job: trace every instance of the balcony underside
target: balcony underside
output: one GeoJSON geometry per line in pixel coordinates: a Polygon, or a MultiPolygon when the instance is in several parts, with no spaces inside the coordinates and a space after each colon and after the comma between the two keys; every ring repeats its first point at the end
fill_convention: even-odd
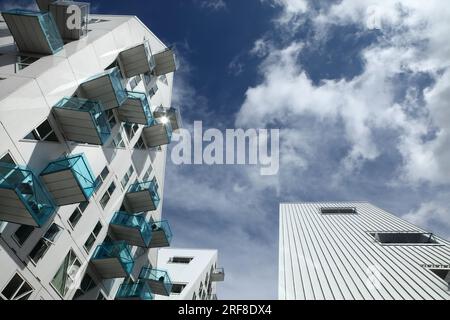
{"type": "Polygon", "coordinates": [[[119,56],[120,60],[121,68],[127,78],[130,78],[140,74],[144,74],[152,71],[151,64],[150,66],[148,54],[145,48],[144,43],[135,47],[122,51],[119,56]]]}
{"type": "Polygon", "coordinates": [[[160,229],[162,230],[153,230],[152,233],[152,238],[149,245],[150,248],[157,248],[166,247],[170,246],[170,243],[164,230],[160,229]]]}
{"type": "Polygon", "coordinates": [[[113,232],[116,239],[126,241],[129,245],[141,247],[146,248],[148,244],[145,241],[140,230],[137,228],[133,228],[114,224],[110,224],[110,228],[112,232],[113,232]]]}
{"type": "Polygon", "coordinates": [[[131,99],[129,98],[121,107],[117,109],[118,117],[120,121],[130,123],[134,123],[143,125],[147,125],[149,120],[143,109],[142,102],[138,99],[131,99]]]}
{"type": "Polygon", "coordinates": [[[95,124],[91,116],[88,112],[83,112],[72,110],[65,109],[61,108],[54,108],[53,112],[58,121],[66,139],[72,141],[91,144],[96,145],[102,145],[103,143],[100,137],[95,124]]]}
{"type": "Polygon", "coordinates": [[[155,72],[154,72],[156,76],[164,75],[172,72],[176,71],[176,65],[175,56],[172,50],[168,49],[160,53],[154,55],[155,61],[156,63],[155,72]]]}
{"type": "Polygon", "coordinates": [[[0,221],[4,221],[18,224],[23,225],[28,225],[36,227],[39,227],[38,223],[37,223],[19,197],[15,191],[10,189],[0,189],[0,221]]]}
{"type": "Polygon", "coordinates": [[[216,282],[223,282],[224,280],[225,274],[223,273],[215,273],[211,274],[211,281],[216,282]]]}
{"type": "Polygon", "coordinates": [[[101,102],[105,110],[111,109],[119,107],[119,105],[117,93],[111,82],[109,75],[105,75],[100,77],[86,82],[80,85],[81,93],[83,97],[89,100],[97,101],[101,102]]]}
{"type": "Polygon", "coordinates": [[[151,211],[157,210],[156,209],[156,207],[149,190],[145,190],[141,191],[129,193],[125,194],[127,204],[132,213],[137,213],[151,211]]]}
{"type": "Polygon", "coordinates": [[[167,117],[170,121],[171,126],[173,131],[175,131],[181,128],[182,127],[181,116],[180,112],[177,110],[173,108],[166,109],[164,108],[158,108],[154,113],[154,117],[156,118],[167,117]]]}
{"type": "Polygon", "coordinates": [[[102,259],[96,259],[91,261],[98,273],[102,279],[107,279],[124,278],[128,276],[128,274],[118,258],[106,258],[102,259]]]}
{"type": "Polygon", "coordinates": [[[151,148],[169,144],[170,142],[170,138],[167,132],[167,127],[163,124],[156,124],[151,126],[143,128],[143,132],[142,134],[146,143],[147,146],[151,148]]]}
{"type": "Polygon", "coordinates": [[[55,202],[58,206],[62,206],[72,204],[80,203],[88,200],[85,196],[71,169],[47,174],[41,176],[55,202]]]}

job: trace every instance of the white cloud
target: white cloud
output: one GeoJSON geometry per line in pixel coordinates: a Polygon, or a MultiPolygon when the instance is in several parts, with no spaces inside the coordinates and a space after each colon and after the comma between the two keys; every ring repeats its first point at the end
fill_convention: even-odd
{"type": "Polygon", "coordinates": [[[19,9],[34,10],[38,10],[38,8],[35,1],[31,0],[9,0],[2,2],[0,5],[0,11],[4,11],[12,9],[19,9]]]}
{"type": "Polygon", "coordinates": [[[226,2],[223,0],[203,0],[199,3],[202,8],[206,8],[210,9],[214,11],[222,10],[227,8],[226,2]]]}

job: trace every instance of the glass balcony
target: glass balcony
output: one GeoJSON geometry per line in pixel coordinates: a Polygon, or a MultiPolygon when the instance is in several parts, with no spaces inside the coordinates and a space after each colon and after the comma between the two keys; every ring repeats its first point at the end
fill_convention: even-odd
{"type": "Polygon", "coordinates": [[[64,44],[52,15],[47,12],[37,12],[21,9],[14,9],[2,12],[5,21],[18,47],[19,51],[24,52],[48,55],[54,54],[63,49],[64,44]]]}
{"type": "Polygon", "coordinates": [[[55,202],[60,206],[84,202],[89,200],[95,190],[96,184],[94,176],[86,158],[83,154],[78,155],[68,156],[57,160],[51,163],[45,168],[41,174],[41,177],[53,197],[55,202]]]}
{"type": "Polygon", "coordinates": [[[149,182],[137,183],[130,186],[125,196],[126,203],[130,211],[134,213],[138,213],[156,210],[158,206],[160,201],[160,197],[158,191],[158,185],[154,180],[149,182]]]}
{"type": "Polygon", "coordinates": [[[129,244],[135,246],[147,248],[149,245],[152,238],[152,230],[149,223],[146,220],[144,215],[140,215],[130,214],[126,212],[116,212],[113,217],[110,223],[110,227],[114,234],[116,239],[125,241],[129,244]]]}
{"type": "Polygon", "coordinates": [[[98,101],[101,103],[105,110],[107,110],[119,107],[128,99],[127,93],[122,84],[122,78],[119,69],[115,67],[99,74],[87,80],[80,85],[79,92],[83,98],[94,101],[98,101]]]}
{"type": "Polygon", "coordinates": [[[225,274],[224,269],[225,268],[216,268],[211,274],[211,281],[215,282],[219,282],[224,281],[225,274]]]}
{"type": "Polygon", "coordinates": [[[150,125],[153,121],[153,117],[148,102],[147,97],[145,93],[135,92],[127,92],[128,99],[117,110],[118,116],[120,121],[128,123],[134,123],[144,125],[150,125]]]}
{"type": "Polygon", "coordinates": [[[121,67],[126,77],[129,78],[140,74],[153,73],[156,63],[151,51],[150,46],[148,41],[145,41],[141,44],[133,47],[122,51],[119,55],[119,59],[121,67]]]}
{"type": "Polygon", "coordinates": [[[160,221],[156,222],[152,222],[151,224],[151,228],[152,236],[149,247],[152,248],[169,247],[173,236],[169,223],[167,222],[169,221],[160,221]]]}
{"type": "Polygon", "coordinates": [[[116,300],[153,300],[154,296],[151,291],[150,287],[148,285],[145,281],[138,281],[135,283],[124,283],[120,286],[116,296],[116,300]]]}
{"type": "Polygon", "coordinates": [[[157,76],[159,76],[167,74],[176,71],[178,67],[178,63],[176,57],[174,53],[171,49],[168,48],[163,51],[159,53],[154,55],[155,61],[156,67],[155,65],[155,70],[153,73],[157,76]]]}
{"type": "MultiPolygon", "coordinates": [[[[169,120],[170,120],[171,127],[173,131],[175,131],[181,128],[182,128],[182,119],[180,111],[178,109],[172,108],[167,109],[161,106],[155,110],[153,114],[155,118],[160,120],[165,118],[169,120]]],[[[166,121],[168,120],[164,120],[162,121],[166,121]]]]}
{"type": "Polygon", "coordinates": [[[41,227],[47,223],[55,211],[55,205],[47,191],[40,181],[30,169],[12,164],[0,162],[0,221],[5,221],[23,225],[28,225],[36,227],[41,227]]]}
{"type": "Polygon", "coordinates": [[[132,272],[134,265],[134,261],[126,241],[120,241],[118,242],[104,243],[96,248],[91,260],[92,263],[101,277],[105,279],[124,278],[129,276],[132,272]]]}
{"type": "Polygon", "coordinates": [[[111,134],[111,129],[108,121],[101,104],[97,102],[79,98],[74,97],[70,98],[64,98],[53,107],[53,112],[67,140],[96,145],[103,145],[107,141],[111,134]]]}
{"type": "Polygon", "coordinates": [[[152,148],[158,147],[169,144],[171,142],[172,134],[172,128],[169,120],[164,118],[155,119],[151,125],[144,127],[142,134],[144,140],[145,140],[147,147],[152,148]]]}
{"type": "Polygon", "coordinates": [[[87,35],[88,31],[88,27],[90,8],[90,4],[85,2],[80,2],[64,0],[58,1],[53,1],[48,5],[48,9],[54,17],[56,24],[61,35],[64,40],[71,41],[78,40],[87,35]],[[74,6],[78,7],[80,15],[81,13],[79,24],[75,24],[76,20],[73,20],[73,11],[68,9],[69,6],[74,6]],[[70,25],[71,21],[74,24],[70,25]]]}
{"type": "Polygon", "coordinates": [[[166,271],[159,270],[151,268],[143,267],[138,278],[148,283],[152,292],[159,295],[169,296],[171,292],[172,288],[172,283],[168,274],[166,271]]]}

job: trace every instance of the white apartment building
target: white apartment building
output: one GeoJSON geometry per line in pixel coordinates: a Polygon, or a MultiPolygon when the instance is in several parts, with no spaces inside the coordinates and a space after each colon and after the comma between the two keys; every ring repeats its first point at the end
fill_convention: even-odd
{"type": "Polygon", "coordinates": [[[172,133],[182,125],[179,112],[171,107],[172,86],[176,62],[172,50],[165,45],[135,16],[89,15],[89,3],[66,1],[37,0],[40,11],[12,10],[2,12],[0,19],[0,281],[0,300],[37,299],[154,299],[155,295],[170,295],[172,285],[167,271],[156,269],[159,248],[169,246],[172,236],[169,224],[162,216],[166,152],[172,133]],[[79,14],[79,23],[67,23],[74,13],[79,14]]]}
{"type": "Polygon", "coordinates": [[[217,300],[217,286],[218,282],[224,281],[225,275],[224,269],[218,266],[218,250],[195,249],[162,248],[158,253],[158,269],[165,270],[169,273],[172,283],[172,291],[170,296],[158,296],[157,299],[165,300],[169,299],[176,300],[217,300]]]}
{"type": "Polygon", "coordinates": [[[326,203],[284,203],[280,204],[279,263],[279,299],[296,300],[450,300],[449,286],[450,278],[450,243],[443,239],[366,202],[328,202],[326,203]]]}

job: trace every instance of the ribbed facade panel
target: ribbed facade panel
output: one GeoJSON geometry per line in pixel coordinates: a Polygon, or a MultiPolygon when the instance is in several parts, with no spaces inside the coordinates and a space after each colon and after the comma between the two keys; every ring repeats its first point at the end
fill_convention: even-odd
{"type": "Polygon", "coordinates": [[[438,244],[408,244],[396,245],[379,243],[370,232],[411,232],[428,233],[422,229],[366,202],[348,202],[344,203],[288,203],[280,205],[279,264],[279,299],[300,300],[346,299],[367,300],[394,300],[450,299],[447,283],[427,268],[448,268],[450,264],[450,246],[448,241],[435,236],[438,244]],[[321,214],[321,207],[356,207],[357,214],[321,214]]]}

